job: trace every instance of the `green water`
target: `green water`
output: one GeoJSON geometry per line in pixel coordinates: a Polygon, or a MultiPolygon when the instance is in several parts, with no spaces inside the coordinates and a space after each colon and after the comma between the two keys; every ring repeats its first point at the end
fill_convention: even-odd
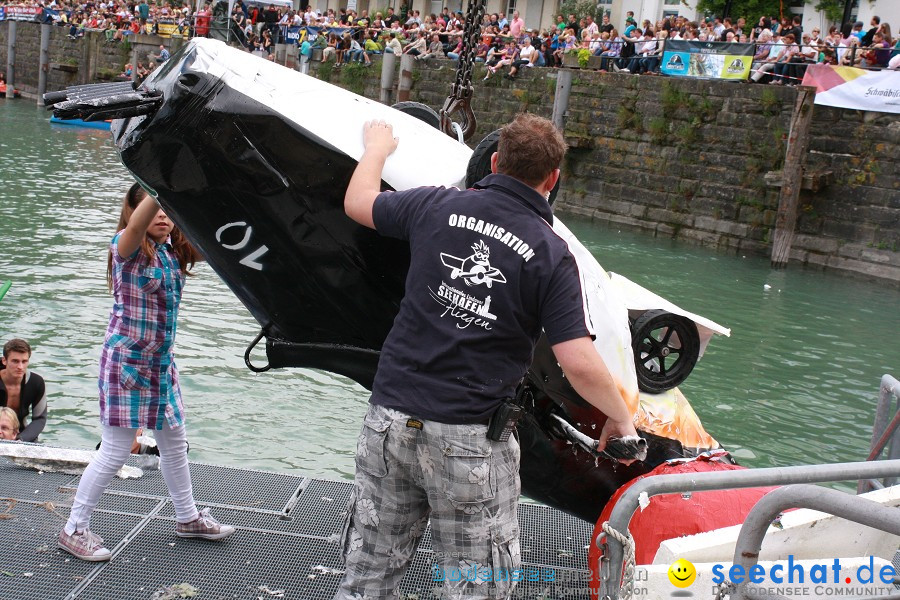
{"type": "MultiPolygon", "coordinates": [[[[688,309],[733,329],[731,338],[716,337],[692,375],[682,387],[710,432],[749,466],[768,466],[864,458],[867,453],[879,380],[883,373],[900,373],[896,350],[900,324],[900,291],[889,286],[793,267],[786,271],[772,271],[764,258],[732,256],[569,218],[565,221],[607,269],[619,272],[688,309]]],[[[0,101],[0,282],[10,278],[14,284],[0,304],[0,341],[16,336],[27,338],[35,348],[32,367],[49,381],[51,400],[49,422],[41,441],[73,447],[93,447],[99,437],[96,379],[99,350],[112,302],[105,288],[105,249],[117,222],[120,199],[131,182],[105,132],[48,124],[48,114],[28,101],[0,101]]],[[[367,398],[364,389],[341,377],[318,371],[294,370],[254,375],[243,366],[243,350],[258,330],[258,324],[205,264],[187,284],[183,300],[177,352],[192,444],[191,458],[197,461],[334,478],[352,477],[356,436],[367,398]]]]}

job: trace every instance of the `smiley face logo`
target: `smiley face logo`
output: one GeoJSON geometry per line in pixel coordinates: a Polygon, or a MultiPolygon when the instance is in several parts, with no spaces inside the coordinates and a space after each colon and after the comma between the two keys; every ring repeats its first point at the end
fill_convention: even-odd
{"type": "Polygon", "coordinates": [[[684,588],[688,587],[695,581],[697,572],[693,564],[685,559],[679,559],[672,564],[668,570],[668,576],[669,580],[675,587],[684,588]]]}

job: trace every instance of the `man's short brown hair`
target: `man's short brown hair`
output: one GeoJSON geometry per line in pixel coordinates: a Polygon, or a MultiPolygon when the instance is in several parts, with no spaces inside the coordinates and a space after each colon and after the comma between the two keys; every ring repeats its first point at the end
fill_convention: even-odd
{"type": "Polygon", "coordinates": [[[502,128],[498,148],[497,172],[513,177],[533,187],[538,185],[553,171],[559,167],[566,150],[566,144],[562,135],[550,120],[528,113],[521,113],[513,121],[502,128]]]}
{"type": "Polygon", "coordinates": [[[11,352],[26,353],[30,358],[32,351],[30,345],[23,339],[14,338],[6,342],[3,348],[3,357],[7,359],[11,352]]]}

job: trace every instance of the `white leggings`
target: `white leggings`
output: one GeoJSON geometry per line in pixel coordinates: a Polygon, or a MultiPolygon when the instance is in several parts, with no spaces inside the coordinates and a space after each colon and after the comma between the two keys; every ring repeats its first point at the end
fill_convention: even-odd
{"type": "MultiPolygon", "coordinates": [[[[85,471],[81,478],[65,529],[67,534],[88,529],[91,515],[112,479],[128,458],[135,436],[136,429],[107,426],[103,426],[102,443],[98,452],[85,471]]],[[[174,506],[177,522],[186,523],[196,519],[199,515],[192,494],[192,486],[187,457],[187,440],[184,426],[172,429],[166,423],[162,430],[153,430],[160,454],[160,467],[174,506]]]]}

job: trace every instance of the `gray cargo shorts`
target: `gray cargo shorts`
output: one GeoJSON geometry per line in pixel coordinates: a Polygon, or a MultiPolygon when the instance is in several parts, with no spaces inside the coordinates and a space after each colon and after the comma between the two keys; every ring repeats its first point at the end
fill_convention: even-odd
{"type": "Polygon", "coordinates": [[[520,491],[519,468],[520,448],[514,436],[504,443],[486,439],[487,425],[454,425],[419,419],[382,406],[370,405],[358,440],[355,483],[345,516],[342,540],[346,573],[334,600],[399,598],[397,590],[430,519],[435,562],[433,578],[436,595],[457,599],[501,599],[510,597],[521,565],[517,508],[520,491]]]}

